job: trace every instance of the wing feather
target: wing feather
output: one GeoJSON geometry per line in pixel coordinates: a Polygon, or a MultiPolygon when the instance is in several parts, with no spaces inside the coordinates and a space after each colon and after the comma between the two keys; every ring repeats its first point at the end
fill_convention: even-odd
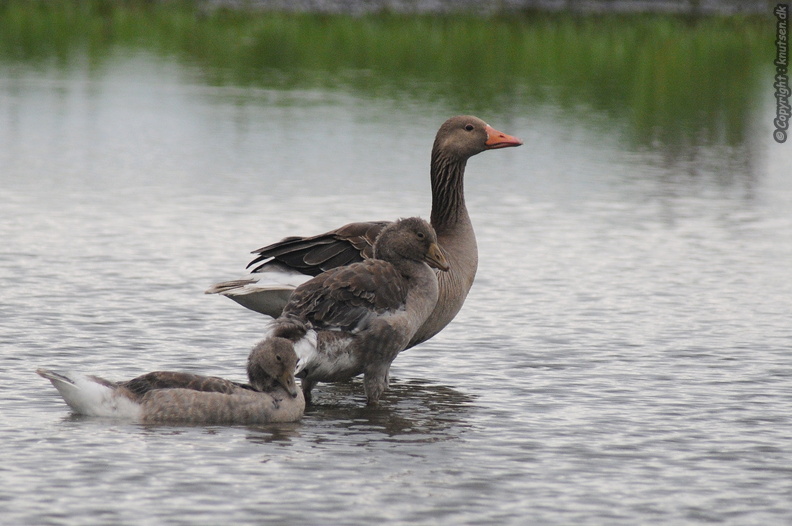
{"type": "Polygon", "coordinates": [[[330,270],[298,287],[291,296],[289,303],[284,310],[284,316],[299,318],[308,321],[315,329],[338,329],[348,331],[360,330],[372,316],[402,308],[407,297],[407,284],[405,278],[389,263],[379,260],[369,259],[355,264],[330,270]]]}
{"type": "Polygon", "coordinates": [[[148,373],[127,381],[119,383],[119,387],[124,387],[136,396],[141,397],[151,390],[181,388],[205,392],[215,392],[227,394],[231,394],[241,389],[253,389],[249,386],[217,377],[197,375],[188,373],[163,371],[157,371],[148,373]]]}
{"type": "Polygon", "coordinates": [[[373,257],[373,245],[379,232],[391,222],[384,221],[350,223],[339,228],[316,236],[304,237],[293,236],[285,238],[278,242],[252,252],[258,256],[249,263],[248,268],[255,266],[252,272],[260,272],[271,265],[279,264],[304,274],[316,276],[327,270],[361,261],[373,257]]]}

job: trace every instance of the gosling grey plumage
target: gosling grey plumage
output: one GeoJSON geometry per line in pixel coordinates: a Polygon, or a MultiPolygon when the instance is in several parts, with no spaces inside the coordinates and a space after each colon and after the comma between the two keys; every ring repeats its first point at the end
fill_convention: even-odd
{"type": "Polygon", "coordinates": [[[114,382],[99,377],[87,375],[68,375],[38,368],[37,373],[52,382],[67,403],[76,413],[93,416],[109,417],[149,423],[234,424],[257,424],[271,422],[290,422],[299,420],[304,411],[305,403],[302,392],[297,388],[294,373],[298,360],[291,345],[258,345],[251,351],[248,361],[249,384],[243,384],[220,378],[180,372],[158,371],[145,374],[128,381],[114,382]]]}
{"type": "Polygon", "coordinates": [[[407,218],[391,224],[382,230],[374,245],[373,258],[350,265],[329,270],[298,287],[292,295],[281,316],[273,322],[262,345],[276,345],[292,344],[299,358],[298,372],[306,400],[310,402],[312,389],[317,382],[329,382],[347,379],[362,373],[368,404],[375,404],[387,386],[389,368],[398,353],[405,349],[414,335],[434,309],[438,298],[438,280],[432,267],[445,271],[450,270],[446,258],[438,245],[435,232],[427,222],[419,218],[407,218]]]}

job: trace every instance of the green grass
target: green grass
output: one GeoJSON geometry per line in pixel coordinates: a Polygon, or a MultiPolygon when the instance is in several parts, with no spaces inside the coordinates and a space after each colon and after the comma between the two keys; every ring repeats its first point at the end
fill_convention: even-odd
{"type": "Polygon", "coordinates": [[[280,89],[303,88],[346,89],[365,95],[427,100],[470,111],[515,112],[549,100],[570,111],[596,111],[628,120],[635,142],[711,141],[737,143],[744,141],[761,84],[759,77],[773,57],[771,20],[767,19],[724,17],[691,20],[668,16],[586,16],[526,14],[491,18],[382,15],[359,17],[219,10],[207,11],[198,3],[127,1],[5,0],[0,6],[0,63],[55,64],[65,67],[85,57],[97,67],[116,48],[142,49],[198,67],[207,83],[218,85],[258,86],[280,89]]]}

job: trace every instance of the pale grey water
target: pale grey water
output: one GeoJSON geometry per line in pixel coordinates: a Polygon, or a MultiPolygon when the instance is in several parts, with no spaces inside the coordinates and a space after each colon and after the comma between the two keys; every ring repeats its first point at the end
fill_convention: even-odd
{"type": "Polygon", "coordinates": [[[507,114],[482,115],[492,126],[525,139],[523,148],[484,153],[469,162],[466,190],[482,253],[478,279],[462,313],[441,335],[395,360],[392,386],[378,409],[366,409],[360,383],[318,387],[318,404],[297,424],[258,427],[144,426],[72,416],[49,383],[34,374],[35,367],[74,369],[120,379],[157,369],[187,370],[243,380],[245,355],[261,334],[265,319],[221,298],[201,294],[212,282],[241,275],[250,250],[289,234],[317,233],[348,221],[428,214],[428,153],[437,125],[460,108],[325,92],[285,92],[205,86],[190,69],[146,55],[118,56],[103,69],[7,69],[0,77],[0,371],[0,524],[373,524],[636,524],[675,523],[790,524],[792,515],[792,145],[771,142],[771,93],[746,147],[704,146],[690,156],[628,146],[621,123],[582,109],[574,116],[550,105],[517,107],[507,114]]]}

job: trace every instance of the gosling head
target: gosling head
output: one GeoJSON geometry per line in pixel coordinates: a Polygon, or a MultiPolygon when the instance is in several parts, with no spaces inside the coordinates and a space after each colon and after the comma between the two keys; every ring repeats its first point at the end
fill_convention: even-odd
{"type": "Polygon", "coordinates": [[[374,258],[390,261],[401,258],[425,262],[431,267],[446,271],[450,268],[447,259],[438,245],[436,233],[429,223],[418,217],[401,219],[386,227],[377,238],[374,247],[374,258]]]}
{"type": "Polygon", "coordinates": [[[279,386],[286,390],[293,397],[297,397],[299,393],[294,374],[296,369],[298,359],[293,346],[292,342],[283,338],[271,337],[260,342],[254,347],[249,356],[247,370],[250,384],[255,388],[262,391],[267,391],[279,386]]]}

